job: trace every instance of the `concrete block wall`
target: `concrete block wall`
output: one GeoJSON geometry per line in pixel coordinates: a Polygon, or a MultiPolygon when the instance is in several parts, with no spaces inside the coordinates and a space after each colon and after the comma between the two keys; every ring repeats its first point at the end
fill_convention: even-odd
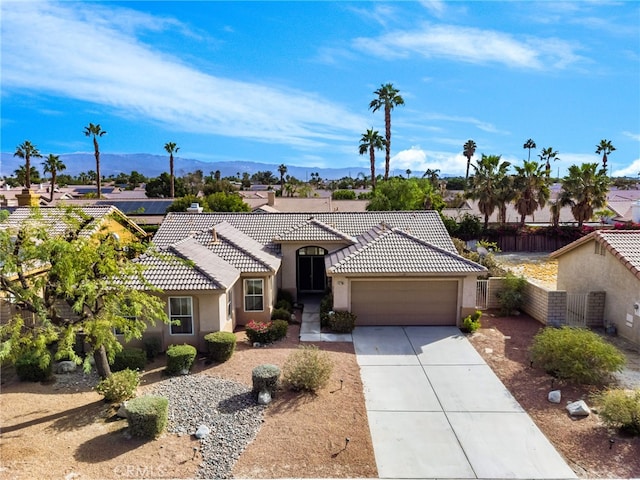
{"type": "Polygon", "coordinates": [[[606,292],[602,291],[589,292],[587,299],[587,318],[586,322],[588,327],[604,327],[604,316],[605,308],[606,292]]]}

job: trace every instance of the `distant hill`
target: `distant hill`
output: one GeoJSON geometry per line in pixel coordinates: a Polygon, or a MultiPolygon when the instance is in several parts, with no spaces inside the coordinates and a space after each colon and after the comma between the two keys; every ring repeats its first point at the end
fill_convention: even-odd
{"type": "MultiPolygon", "coordinates": [[[[155,177],[164,172],[168,172],[169,164],[167,155],[135,154],[117,154],[101,153],[101,173],[106,176],[122,173],[130,173],[133,169],[148,177],[155,177]]],[[[232,176],[246,172],[250,174],[267,170],[272,171],[275,177],[279,178],[278,169],[279,164],[271,164],[255,162],[203,162],[198,160],[175,157],[175,173],[179,176],[198,170],[202,170],[207,175],[219,169],[223,177],[232,176]]],[[[356,177],[359,172],[368,173],[368,168],[362,167],[327,168],[287,165],[287,174],[292,175],[301,180],[308,180],[312,172],[318,172],[323,179],[336,179],[348,176],[356,177]]],[[[74,175],[91,170],[95,170],[95,159],[92,153],[73,153],[69,154],[61,154],[60,158],[68,168],[63,173],[74,175]]],[[[0,177],[12,176],[14,171],[25,162],[11,153],[0,153],[0,177]]],[[[33,159],[32,164],[42,173],[42,159],[33,159]]]]}

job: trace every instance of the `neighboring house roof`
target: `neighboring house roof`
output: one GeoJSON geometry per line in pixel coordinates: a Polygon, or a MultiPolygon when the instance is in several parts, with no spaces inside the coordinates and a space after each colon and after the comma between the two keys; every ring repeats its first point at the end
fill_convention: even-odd
{"type": "Polygon", "coordinates": [[[456,253],[456,249],[437,212],[433,211],[390,211],[388,212],[358,212],[306,213],[206,213],[194,214],[178,212],[168,213],[152,241],[160,248],[166,247],[190,235],[205,231],[218,224],[225,221],[246,235],[277,253],[281,246],[274,242],[275,238],[312,218],[349,237],[356,237],[360,235],[383,222],[391,228],[398,228],[423,241],[452,253],[456,253]]]}
{"type": "Polygon", "coordinates": [[[581,245],[593,240],[605,246],[606,249],[640,280],[640,230],[597,230],[584,237],[577,240],[554,252],[549,256],[552,258],[557,258],[581,245]]]}
{"type": "Polygon", "coordinates": [[[357,243],[332,253],[325,257],[325,265],[328,273],[358,274],[367,273],[421,273],[440,274],[484,272],[486,268],[455,253],[435,246],[397,228],[390,228],[382,224],[358,236],[357,243]]]}
{"type": "Polygon", "coordinates": [[[285,232],[274,237],[273,242],[278,243],[290,242],[311,241],[338,242],[342,243],[346,241],[351,243],[355,242],[355,238],[347,235],[324,223],[312,217],[302,223],[296,225],[285,232]]]}
{"type": "Polygon", "coordinates": [[[343,212],[364,212],[370,200],[334,200],[327,196],[303,198],[295,197],[276,197],[274,205],[268,205],[268,201],[265,194],[264,198],[260,197],[243,197],[243,201],[249,205],[252,209],[273,212],[294,213],[298,212],[313,213],[318,213],[322,212],[326,213],[338,211],[343,212]]]}

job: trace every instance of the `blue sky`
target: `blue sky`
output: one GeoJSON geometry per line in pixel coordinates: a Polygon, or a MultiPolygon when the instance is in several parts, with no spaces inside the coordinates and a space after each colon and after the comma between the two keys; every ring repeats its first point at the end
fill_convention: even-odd
{"type": "MultiPolygon", "coordinates": [[[[466,161],[461,152],[463,143],[472,138],[478,145],[477,154],[495,154],[519,165],[528,155],[522,144],[530,137],[537,143],[534,159],[543,147],[554,147],[560,159],[552,167],[563,175],[569,165],[601,160],[594,149],[601,139],[609,139],[617,149],[608,159],[613,175],[638,175],[640,164],[640,1],[510,2],[330,2],[233,2],[211,1],[181,2],[2,2],[1,152],[11,152],[27,138],[44,153],[92,152],[90,140],[83,135],[83,127],[93,121],[109,133],[101,140],[101,152],[164,154],[163,145],[170,140],[180,145],[179,156],[206,161],[251,161],[312,167],[360,166],[368,172],[368,157],[357,154],[360,135],[372,127],[384,133],[384,116],[367,108],[380,84],[392,82],[406,102],[392,114],[392,173],[410,169],[417,175],[429,168],[463,176],[466,161]]],[[[382,171],[385,152],[378,152],[378,170],[382,171]]]]}

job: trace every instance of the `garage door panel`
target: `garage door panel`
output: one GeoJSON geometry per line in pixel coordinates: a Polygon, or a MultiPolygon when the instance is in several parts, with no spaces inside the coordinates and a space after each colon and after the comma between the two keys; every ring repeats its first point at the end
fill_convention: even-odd
{"type": "Polygon", "coordinates": [[[357,315],[357,325],[455,325],[457,320],[457,301],[458,283],[455,279],[448,281],[418,281],[396,282],[364,281],[352,281],[351,286],[351,311],[357,315]]]}

